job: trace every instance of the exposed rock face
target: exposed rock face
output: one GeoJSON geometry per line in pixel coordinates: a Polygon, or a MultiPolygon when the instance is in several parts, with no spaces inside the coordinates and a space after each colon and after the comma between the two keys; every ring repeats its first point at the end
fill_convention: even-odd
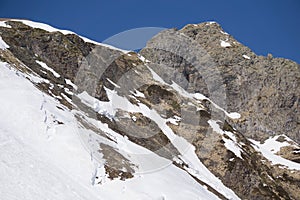
{"type": "MultiPolygon", "coordinates": [[[[87,129],[106,139],[105,143],[100,142],[98,151],[102,154],[105,161],[105,169],[109,178],[123,180],[133,178],[138,167],[120,148],[117,139],[110,134],[113,132],[169,161],[175,166],[185,171],[201,185],[205,185],[208,189],[222,199],[229,199],[225,194],[202,180],[193,165],[184,159],[183,152],[167,133],[173,133],[193,146],[196,157],[217,177],[241,199],[300,199],[300,171],[288,169],[279,165],[274,165],[258,151],[249,138],[263,142],[271,136],[284,134],[300,143],[299,93],[300,75],[298,64],[284,59],[258,56],[224,32],[217,23],[205,23],[197,25],[188,25],[180,30],[167,30],[154,37],[140,53],[151,62],[141,59],[139,54],[132,52],[126,53],[100,45],[91,44],[74,34],[63,34],[59,32],[50,32],[40,29],[35,29],[20,22],[7,21],[11,28],[0,27],[0,36],[10,47],[6,50],[0,50],[0,60],[8,63],[22,73],[33,74],[50,82],[33,82],[41,90],[60,101],[64,105],[76,112],[75,116],[81,128],[87,129]],[[86,91],[98,104],[105,103],[119,104],[125,98],[128,107],[121,105],[114,114],[103,112],[97,106],[88,104],[79,96],[86,91]],[[42,61],[58,73],[59,77],[42,68],[36,61],[42,61]],[[101,129],[90,121],[106,124],[110,132],[101,129]],[[201,93],[210,99],[192,96],[196,93],[201,93]],[[231,112],[240,112],[241,117],[232,117],[231,112]],[[117,100],[111,99],[114,92],[118,94],[117,100]],[[154,77],[154,70],[163,80],[154,77]],[[73,82],[77,87],[73,87],[67,80],[73,82]],[[236,148],[239,154],[231,149],[236,148]],[[133,108],[140,110],[134,112],[133,108]],[[228,144],[233,145],[229,149],[228,144]]],[[[296,142],[282,148],[278,155],[295,162],[299,162],[299,147],[296,142]]],[[[281,143],[286,140],[281,138],[281,143]]]]}
{"type": "MultiPolygon", "coordinates": [[[[285,134],[292,138],[299,143],[300,141],[300,105],[299,107],[300,100],[299,96],[300,92],[300,65],[290,60],[279,58],[273,58],[270,54],[268,57],[258,56],[249,49],[238,42],[231,36],[225,33],[217,23],[203,23],[198,25],[188,25],[180,30],[169,30],[161,33],[154,37],[140,53],[151,62],[165,65],[176,69],[178,73],[182,73],[186,78],[187,82],[183,83],[178,81],[181,86],[192,91],[199,92],[209,96],[214,93],[215,87],[224,87],[224,100],[223,105],[226,106],[228,111],[236,111],[242,114],[242,118],[237,121],[233,126],[246,135],[261,140],[276,134],[285,134]],[[195,52],[194,48],[189,46],[185,46],[184,40],[200,49],[195,52]],[[202,77],[209,77],[205,74],[210,74],[210,83],[202,77]],[[216,72],[210,72],[211,69],[216,70],[216,72]],[[212,87],[207,89],[208,86],[212,87]]],[[[218,94],[216,99],[213,95],[212,99],[216,102],[220,98],[218,94]]]]}
{"type": "Polygon", "coordinates": [[[12,21],[6,23],[10,25],[13,28],[5,28],[1,27],[1,35],[4,41],[10,44],[10,48],[11,52],[15,55],[25,64],[36,68],[40,68],[34,59],[41,59],[48,65],[66,78],[73,80],[77,72],[78,66],[79,61],[84,57],[88,55],[94,45],[85,43],[82,39],[75,35],[65,35],[59,32],[50,33],[44,30],[40,29],[35,29],[31,27],[27,26],[20,22],[12,21]]]}

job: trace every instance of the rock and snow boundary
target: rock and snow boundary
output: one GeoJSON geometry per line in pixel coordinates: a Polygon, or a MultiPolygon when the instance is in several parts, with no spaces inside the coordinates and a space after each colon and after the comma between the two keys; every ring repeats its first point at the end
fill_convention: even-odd
{"type": "Polygon", "coordinates": [[[196,199],[200,197],[205,197],[205,199],[219,199],[205,188],[196,183],[192,178],[183,171],[173,166],[163,169],[152,174],[144,174],[129,180],[123,181],[116,180],[107,182],[101,185],[93,185],[92,182],[96,169],[98,177],[102,175],[104,170],[95,160],[91,160],[91,156],[81,143],[80,137],[77,133],[77,123],[74,123],[74,116],[66,107],[62,110],[57,108],[57,106],[62,107],[55,99],[44,94],[33,86],[29,81],[12,70],[10,70],[8,64],[0,62],[0,92],[2,97],[0,100],[1,105],[0,110],[2,116],[0,120],[0,148],[1,152],[0,159],[0,172],[1,176],[0,189],[6,193],[1,193],[1,198],[6,200],[19,197],[25,200],[42,199],[85,199],[89,200],[94,199],[171,199],[196,199]],[[55,120],[62,122],[64,124],[56,124],[55,120]],[[179,193],[174,193],[174,191],[182,191],[179,193]],[[139,187],[142,185],[146,187],[139,187]]]}

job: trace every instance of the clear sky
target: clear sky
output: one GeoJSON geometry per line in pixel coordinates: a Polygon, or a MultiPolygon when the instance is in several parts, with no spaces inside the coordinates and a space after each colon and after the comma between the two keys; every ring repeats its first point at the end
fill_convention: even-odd
{"type": "Polygon", "coordinates": [[[300,63],[300,0],[201,0],[183,0],[179,1],[171,0],[86,0],[82,1],[76,0],[71,1],[63,0],[51,0],[47,1],[37,0],[0,0],[0,17],[15,18],[23,18],[46,23],[59,28],[71,30],[79,34],[100,42],[120,32],[135,28],[148,27],[180,28],[189,23],[198,23],[208,21],[216,21],[221,24],[224,29],[238,40],[249,47],[255,52],[260,55],[266,55],[270,53],[277,57],[283,57],[291,59],[300,63]]]}

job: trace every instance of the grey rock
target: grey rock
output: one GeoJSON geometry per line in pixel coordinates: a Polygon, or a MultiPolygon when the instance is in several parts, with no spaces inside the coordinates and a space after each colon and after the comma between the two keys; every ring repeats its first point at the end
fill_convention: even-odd
{"type": "Polygon", "coordinates": [[[242,115],[241,119],[233,122],[233,126],[245,135],[258,140],[263,140],[270,136],[282,134],[285,134],[299,143],[300,141],[300,123],[299,119],[300,113],[300,65],[292,61],[281,58],[273,58],[270,54],[268,57],[258,56],[248,48],[238,42],[231,36],[225,33],[218,23],[204,23],[196,25],[188,25],[179,31],[174,29],[161,32],[149,41],[146,47],[139,52],[147,59],[166,68],[155,68],[156,72],[163,77],[168,77],[176,82],[184,88],[193,92],[199,92],[209,97],[219,105],[231,112],[238,112],[242,115]],[[164,76],[165,71],[169,68],[173,68],[172,75],[164,76]],[[222,41],[227,42],[231,45],[227,47],[221,46],[222,41]],[[175,78],[181,75],[185,77],[185,81],[175,78]]]}

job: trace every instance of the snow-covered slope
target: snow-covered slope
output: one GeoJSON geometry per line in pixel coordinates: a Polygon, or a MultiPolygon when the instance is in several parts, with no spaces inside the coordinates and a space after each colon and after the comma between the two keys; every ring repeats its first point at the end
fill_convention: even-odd
{"type": "Polygon", "coordinates": [[[203,196],[207,199],[218,199],[215,195],[209,192],[206,188],[201,186],[185,172],[173,166],[168,167],[153,173],[139,175],[130,180],[122,181],[118,180],[110,181],[104,177],[101,185],[93,184],[94,174],[97,170],[97,176],[105,176],[103,165],[96,160],[92,159],[89,151],[85,149],[78,132],[78,125],[71,111],[64,107],[56,100],[40,91],[20,73],[14,70],[6,63],[0,62],[0,84],[1,104],[0,111],[1,115],[0,126],[0,172],[1,176],[0,187],[1,199],[6,200],[22,199],[26,200],[43,199],[81,199],[94,200],[121,199],[189,199],[193,200],[203,196]],[[182,191],[178,193],[173,191],[182,191]]]}

